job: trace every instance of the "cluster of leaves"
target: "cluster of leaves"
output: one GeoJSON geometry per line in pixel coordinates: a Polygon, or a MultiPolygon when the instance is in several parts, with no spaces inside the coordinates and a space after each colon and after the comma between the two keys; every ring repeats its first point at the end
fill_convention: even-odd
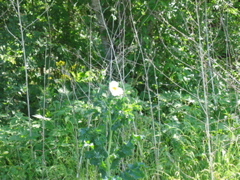
{"type": "MultiPolygon", "coordinates": [[[[81,122],[86,125],[79,125],[84,127],[79,129],[79,138],[81,141],[83,147],[88,146],[88,150],[86,153],[86,158],[90,160],[90,163],[98,167],[101,173],[103,178],[109,177],[108,170],[116,170],[120,177],[124,176],[128,176],[133,178],[133,179],[137,179],[143,177],[143,175],[140,170],[140,165],[133,165],[130,169],[123,172],[119,171],[119,166],[120,162],[123,163],[122,159],[133,155],[133,150],[135,149],[135,145],[138,140],[138,136],[130,133],[133,128],[134,119],[137,112],[141,111],[141,107],[138,101],[131,97],[126,95],[132,92],[130,86],[126,86],[125,92],[126,92],[124,97],[117,97],[109,96],[106,86],[101,86],[101,89],[92,93],[94,97],[91,104],[86,112],[80,114],[85,114],[85,120],[88,119],[88,122],[81,122]],[[128,132],[128,136],[123,136],[124,131],[128,132]]],[[[76,104],[76,113],[82,112],[84,109],[80,104],[76,104]]]]}

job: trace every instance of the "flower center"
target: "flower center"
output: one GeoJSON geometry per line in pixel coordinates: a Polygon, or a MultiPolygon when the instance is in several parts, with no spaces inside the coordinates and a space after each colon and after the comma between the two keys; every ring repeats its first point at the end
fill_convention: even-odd
{"type": "Polygon", "coordinates": [[[117,90],[117,87],[113,87],[113,90],[117,90]]]}

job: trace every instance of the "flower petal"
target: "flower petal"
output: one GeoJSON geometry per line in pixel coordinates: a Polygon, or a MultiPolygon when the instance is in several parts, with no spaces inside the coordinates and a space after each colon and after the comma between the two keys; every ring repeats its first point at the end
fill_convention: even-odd
{"type": "Polygon", "coordinates": [[[111,81],[109,84],[109,89],[112,95],[115,96],[121,96],[123,93],[123,89],[119,87],[118,88],[119,83],[115,81],[111,81]]]}
{"type": "Polygon", "coordinates": [[[118,87],[119,83],[115,81],[111,81],[109,84],[109,88],[114,87],[118,87]]]}

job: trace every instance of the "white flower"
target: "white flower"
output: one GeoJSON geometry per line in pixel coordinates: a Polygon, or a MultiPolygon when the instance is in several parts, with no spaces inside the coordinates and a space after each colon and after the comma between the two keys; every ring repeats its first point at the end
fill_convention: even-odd
{"type": "Polygon", "coordinates": [[[123,95],[123,89],[119,87],[118,88],[119,83],[115,81],[111,81],[109,84],[109,89],[112,95],[115,96],[119,96],[123,95]]]}

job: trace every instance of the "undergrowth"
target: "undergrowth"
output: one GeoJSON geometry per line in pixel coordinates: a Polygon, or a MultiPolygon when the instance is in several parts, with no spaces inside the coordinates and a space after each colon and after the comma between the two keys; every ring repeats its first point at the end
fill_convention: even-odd
{"type": "Polygon", "coordinates": [[[239,7],[236,1],[183,1],[179,2],[171,1],[100,1],[93,0],[91,5],[83,1],[66,1],[62,4],[58,1],[26,1],[13,0],[2,2],[5,8],[0,24],[5,28],[0,30],[6,37],[1,35],[0,56],[1,73],[0,92],[0,180],[37,179],[47,179],[54,180],[65,179],[96,180],[94,179],[129,180],[141,179],[172,180],[188,179],[199,180],[240,180],[240,140],[239,53],[239,32],[236,26],[239,21],[239,7]]]}

